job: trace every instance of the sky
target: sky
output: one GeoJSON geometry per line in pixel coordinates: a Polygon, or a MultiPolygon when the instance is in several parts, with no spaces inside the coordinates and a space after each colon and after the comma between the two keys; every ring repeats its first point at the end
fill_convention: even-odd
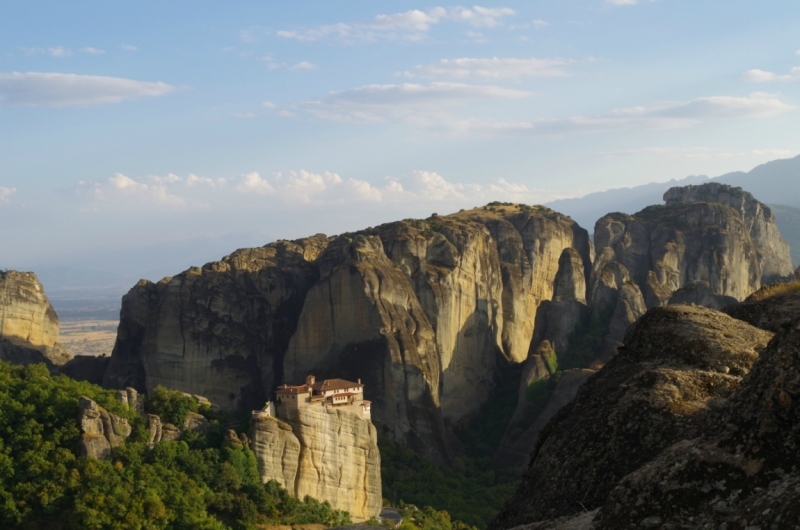
{"type": "Polygon", "coordinates": [[[213,252],[320,232],[333,234],[403,218],[445,213],[495,200],[534,203],[697,174],[717,175],[800,154],[800,4],[795,0],[530,0],[461,4],[396,1],[126,1],[7,1],[0,11],[0,268],[29,268],[107,260],[141,248],[139,259],[159,264],[160,257],[193,241],[213,252]]]}

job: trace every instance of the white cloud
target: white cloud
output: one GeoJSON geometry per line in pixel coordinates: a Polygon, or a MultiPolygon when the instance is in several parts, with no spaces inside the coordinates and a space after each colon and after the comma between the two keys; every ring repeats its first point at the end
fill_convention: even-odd
{"type": "Polygon", "coordinates": [[[177,87],[161,82],[145,82],[122,78],[101,76],[53,73],[14,73],[0,73],[0,98],[9,104],[31,106],[54,106],[87,105],[118,102],[123,100],[146,96],[160,96],[174,91],[177,87]]]}
{"type": "Polygon", "coordinates": [[[79,52],[92,55],[100,55],[105,53],[105,51],[104,50],[91,47],[85,47],[78,50],[79,52]]]}
{"type": "Polygon", "coordinates": [[[188,210],[207,209],[210,201],[216,199],[218,190],[226,185],[226,179],[213,179],[190,174],[185,178],[170,173],[165,176],[151,175],[144,178],[133,178],[118,172],[113,177],[97,182],[81,182],[71,190],[81,203],[84,210],[97,211],[104,209],[112,211],[116,209],[131,210],[152,208],[188,210]]]}
{"type": "Polygon", "coordinates": [[[394,40],[420,40],[435,25],[445,21],[449,21],[467,24],[474,27],[496,28],[502,25],[502,18],[516,14],[513,9],[507,8],[489,8],[477,6],[471,8],[459,7],[450,8],[436,7],[424,11],[414,10],[387,15],[379,15],[370,20],[351,23],[341,23],[319,26],[315,28],[288,31],[282,30],[277,32],[277,36],[305,42],[312,42],[329,39],[339,40],[346,43],[363,42],[373,42],[381,39],[394,40]]]}
{"type": "Polygon", "coordinates": [[[176,181],[167,177],[160,179],[151,176],[150,180],[155,182],[149,184],[135,180],[118,172],[114,177],[109,178],[106,182],[97,182],[90,186],[93,198],[98,201],[115,201],[122,199],[127,202],[132,201],[136,203],[159,206],[181,207],[186,205],[186,199],[170,194],[167,189],[167,184],[176,181]]]}
{"type": "Polygon", "coordinates": [[[428,78],[445,77],[461,79],[471,78],[492,79],[511,79],[525,77],[556,77],[569,75],[564,67],[574,62],[562,59],[545,59],[529,58],[525,59],[511,58],[495,58],[470,58],[444,59],[436,63],[428,65],[419,65],[403,73],[404,76],[412,78],[417,77],[428,78]]]}
{"type": "Polygon", "coordinates": [[[562,119],[530,121],[528,129],[535,133],[556,134],[610,130],[640,129],[666,129],[696,126],[704,123],[729,119],[766,118],[792,111],[795,107],[781,101],[777,95],[760,92],[756,92],[744,97],[722,96],[703,97],[687,102],[667,104],[650,107],[639,107],[616,109],[606,114],[595,116],[579,116],[562,119]]]}
{"type": "Polygon", "coordinates": [[[251,173],[242,177],[235,190],[243,194],[269,196],[279,199],[283,203],[324,204],[371,203],[453,203],[478,204],[493,200],[512,200],[518,202],[539,202],[556,198],[551,191],[533,189],[501,179],[488,184],[450,182],[436,172],[417,170],[402,178],[386,178],[383,183],[378,185],[352,178],[344,179],[336,173],[326,172],[318,174],[303,170],[274,174],[263,179],[258,173],[251,173]]]}
{"type": "Polygon", "coordinates": [[[307,61],[301,61],[289,68],[292,70],[312,70],[317,68],[317,65],[307,61]]]}
{"type": "Polygon", "coordinates": [[[9,203],[9,197],[17,192],[16,188],[11,188],[0,186],[0,203],[9,203]]]}
{"type": "Polygon", "coordinates": [[[65,49],[62,45],[57,47],[52,47],[48,48],[48,51],[52,57],[68,57],[73,55],[71,50],[65,49]]]}
{"type": "Polygon", "coordinates": [[[149,181],[159,185],[170,184],[183,181],[180,176],[170,173],[165,177],[161,177],[156,175],[152,175],[148,177],[149,181]]]}
{"type": "Polygon", "coordinates": [[[528,92],[489,85],[475,85],[437,82],[426,84],[410,84],[369,85],[350,90],[330,93],[324,100],[299,103],[296,107],[314,118],[349,123],[378,123],[394,119],[421,126],[438,125],[447,125],[454,122],[454,118],[450,114],[451,109],[464,106],[468,103],[483,100],[504,100],[525,98],[532,94],[528,92]]]}
{"type": "Polygon", "coordinates": [[[257,171],[246,175],[242,178],[242,182],[234,188],[238,191],[246,193],[255,193],[263,195],[268,195],[274,193],[275,189],[270,183],[260,177],[257,171]]]}
{"type": "Polygon", "coordinates": [[[124,51],[129,52],[133,52],[138,50],[138,47],[133,45],[127,44],[123,44],[119,47],[124,51]]]}
{"type": "Polygon", "coordinates": [[[638,0],[605,0],[605,3],[611,5],[636,5],[638,2],[638,0]]]}
{"type": "Polygon", "coordinates": [[[278,106],[274,103],[270,101],[265,101],[262,103],[262,107],[269,109],[276,109],[277,107],[278,106]]]}
{"type": "MultiPolygon", "coordinates": [[[[189,174],[186,179],[186,185],[191,187],[192,186],[206,186],[214,188],[217,185],[213,179],[205,177],[199,177],[194,174],[189,174]]],[[[224,179],[220,179],[220,184],[224,183],[224,179]]]]}
{"type": "Polygon", "coordinates": [[[532,24],[534,28],[538,29],[549,26],[551,24],[547,22],[547,21],[539,19],[535,19],[530,23],[532,24]]]}
{"type": "Polygon", "coordinates": [[[800,79],[800,67],[793,67],[789,74],[781,75],[759,69],[752,69],[745,72],[741,75],[747,80],[753,82],[762,83],[778,81],[792,81],[800,79]]]}

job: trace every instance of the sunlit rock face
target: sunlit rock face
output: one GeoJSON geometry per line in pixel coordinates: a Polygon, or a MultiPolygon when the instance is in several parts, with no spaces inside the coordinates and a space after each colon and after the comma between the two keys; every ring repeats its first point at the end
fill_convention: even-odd
{"type": "Polygon", "coordinates": [[[380,456],[377,444],[377,431],[370,421],[354,413],[321,406],[310,406],[287,411],[287,417],[276,418],[268,416],[254,417],[251,430],[251,446],[256,456],[263,481],[275,480],[296,497],[303,498],[307,495],[319,500],[330,502],[334,508],[348,511],[355,520],[361,521],[378,516],[382,507],[380,456]]]}
{"type": "Polygon", "coordinates": [[[592,264],[588,233],[569,218],[542,207],[500,205],[418,220],[406,220],[332,238],[320,235],[297,241],[280,241],[261,248],[240,250],[225,258],[156,283],[142,281],[124,297],[117,341],[104,385],[150,390],[159,384],[207,397],[214,403],[243,415],[265,401],[279,383],[300,381],[307,373],[365,381],[375,426],[398,441],[444,463],[454,455],[444,426],[473,414],[491,393],[496,363],[523,362],[528,357],[539,305],[554,296],[560,259],[565,249],[572,249],[577,260],[570,259],[572,290],[583,299],[592,264]]]}
{"type": "Polygon", "coordinates": [[[753,195],[739,188],[717,183],[670,188],[665,194],[664,199],[668,206],[672,205],[708,202],[724,204],[735,210],[742,219],[754,245],[758,249],[757,258],[761,271],[761,283],[765,284],[789,278],[794,274],[789,245],[779,233],[774,214],[769,207],[756,200],[753,195]]]}
{"type": "Polygon", "coordinates": [[[59,334],[59,320],[36,275],[30,272],[0,271],[0,358],[18,364],[29,364],[33,362],[45,362],[51,366],[64,364],[71,358],[58,342],[59,334]]]}

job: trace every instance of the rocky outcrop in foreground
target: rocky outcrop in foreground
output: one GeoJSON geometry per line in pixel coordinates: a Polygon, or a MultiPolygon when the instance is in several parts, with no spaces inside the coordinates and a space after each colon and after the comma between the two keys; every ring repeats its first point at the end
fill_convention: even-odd
{"type": "Polygon", "coordinates": [[[254,416],[250,435],[250,445],[256,455],[263,482],[275,480],[297,498],[308,496],[330,502],[334,508],[348,511],[355,520],[366,520],[379,515],[382,505],[380,456],[377,444],[377,431],[370,421],[349,412],[321,406],[310,406],[291,411],[290,417],[282,419],[264,415],[254,416]]]}
{"type": "Polygon", "coordinates": [[[696,436],[703,428],[710,412],[723,406],[766,346],[773,334],[712,310],[693,306],[678,305],[652,309],[627,332],[624,349],[580,388],[574,400],[563,408],[540,433],[526,474],[518,491],[493,524],[492,528],[508,528],[532,522],[559,518],[601,506],[606,500],[610,487],[678,441],[696,436]]]}
{"type": "Polygon", "coordinates": [[[28,272],[0,271],[0,359],[17,364],[27,364],[43,362],[51,367],[64,364],[71,358],[58,342],[59,334],[59,323],[57,315],[47,297],[41,284],[35,274],[28,272]]]}
{"type": "Polygon", "coordinates": [[[762,528],[794,528],[800,518],[800,478],[796,458],[800,445],[798,398],[800,392],[800,319],[796,311],[799,290],[784,286],[764,290],[752,300],[726,308],[736,319],[709,309],[681,305],[651,309],[626,335],[625,348],[580,390],[576,399],[548,424],[536,448],[522,486],[491,527],[536,529],[701,528],[727,529],[762,528]],[[744,319],[777,330],[777,334],[748,325],[744,319]]]}

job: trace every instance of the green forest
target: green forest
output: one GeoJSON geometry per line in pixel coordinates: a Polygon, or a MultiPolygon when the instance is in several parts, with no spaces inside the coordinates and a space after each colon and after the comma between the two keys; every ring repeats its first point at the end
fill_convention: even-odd
{"type": "MultiPolygon", "coordinates": [[[[274,481],[262,485],[254,453],[247,446],[223,444],[223,428],[210,409],[199,407],[195,399],[158,386],[146,402],[146,410],[180,426],[189,412],[200,412],[212,421],[208,433],[184,432],[180,441],[163,441],[148,449],[146,419],[118,401],[114,391],[63,376],[52,376],[44,365],[16,366],[0,360],[0,528],[97,530],[214,529],[256,530],[264,525],[290,525],[315,523],[333,526],[352,524],[349,514],[311,498],[294,499],[274,481]],[[128,420],[133,432],[124,445],[113,449],[110,462],[79,456],[78,397],[86,395],[108,411],[128,420]]],[[[398,507],[404,518],[398,530],[469,530],[469,525],[452,520],[449,513],[437,505],[462,506],[448,502],[429,502],[414,495],[412,500],[424,508],[399,500],[398,507]]],[[[382,449],[388,451],[386,462],[411,461],[425,473],[436,474],[427,463],[406,449],[382,442],[382,449]]],[[[476,498],[487,481],[484,476],[472,482],[472,498],[476,498]]],[[[441,476],[460,476],[457,468],[438,471],[441,476]]],[[[481,525],[490,512],[473,519],[481,525]]],[[[506,491],[489,491],[499,499],[506,491]]]]}
{"type": "MultiPolygon", "coordinates": [[[[349,515],[311,498],[300,500],[291,497],[276,483],[261,484],[254,455],[247,447],[222,446],[221,430],[217,421],[208,435],[194,433],[177,442],[161,442],[149,450],[145,443],[144,419],[116,400],[114,392],[61,376],[52,377],[44,365],[22,367],[0,362],[0,528],[42,529],[257,529],[259,524],[286,524],[319,523],[332,526],[350,523],[349,515]],[[133,427],[133,433],[124,446],[113,449],[111,462],[77,457],[79,396],[87,396],[109,411],[128,419],[133,427]]],[[[177,421],[197,405],[180,394],[160,389],[147,406],[177,421]]]]}

